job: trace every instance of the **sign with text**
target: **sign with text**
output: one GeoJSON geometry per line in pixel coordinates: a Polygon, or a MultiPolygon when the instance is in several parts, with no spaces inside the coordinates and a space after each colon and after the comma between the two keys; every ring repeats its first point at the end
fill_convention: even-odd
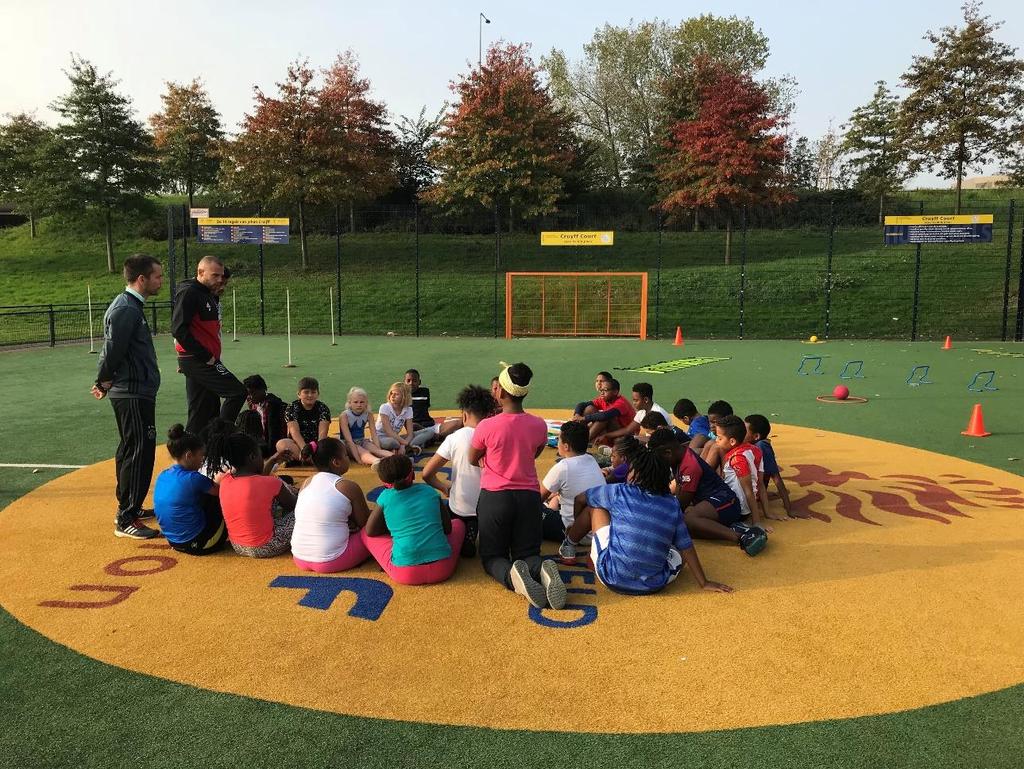
{"type": "Polygon", "coordinates": [[[992,231],[994,218],[992,214],[964,215],[885,216],[884,231],[885,245],[895,245],[937,243],[992,243],[992,231]]]}
{"type": "Polygon", "coordinates": [[[612,246],[614,242],[614,231],[541,231],[541,246],[612,246]]]}
{"type": "Polygon", "coordinates": [[[231,218],[201,218],[197,220],[199,242],[206,244],[289,244],[289,218],[232,217],[231,218]]]}
{"type": "Polygon", "coordinates": [[[190,218],[194,219],[209,218],[210,216],[209,212],[209,208],[190,208],[190,218]]]}

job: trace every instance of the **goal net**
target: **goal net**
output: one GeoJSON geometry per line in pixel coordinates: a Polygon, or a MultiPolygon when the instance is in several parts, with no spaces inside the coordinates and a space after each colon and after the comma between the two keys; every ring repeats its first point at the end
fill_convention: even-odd
{"type": "Polygon", "coordinates": [[[568,336],[635,337],[646,340],[647,310],[647,273],[599,272],[508,272],[506,276],[506,338],[521,336],[568,336]]]}

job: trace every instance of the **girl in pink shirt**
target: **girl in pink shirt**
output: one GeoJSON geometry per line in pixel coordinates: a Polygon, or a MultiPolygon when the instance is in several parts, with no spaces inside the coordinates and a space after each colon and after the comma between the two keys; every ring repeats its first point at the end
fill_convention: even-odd
{"type": "Polygon", "coordinates": [[[541,502],[535,460],[547,444],[547,426],[543,419],[525,412],[522,403],[528,392],[533,373],[525,363],[516,363],[499,373],[498,385],[501,413],[481,421],[474,432],[469,453],[469,461],[481,468],[481,491],[477,507],[479,530],[479,550],[484,568],[494,579],[523,596],[536,608],[564,608],[566,589],[556,565],[550,560],[542,561],[540,555],[543,532],[540,512],[541,502]]]}

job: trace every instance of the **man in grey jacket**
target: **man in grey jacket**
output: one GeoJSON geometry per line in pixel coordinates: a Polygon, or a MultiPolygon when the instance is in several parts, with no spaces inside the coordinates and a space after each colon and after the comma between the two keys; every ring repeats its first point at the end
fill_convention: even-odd
{"type": "Polygon", "coordinates": [[[127,285],[124,292],[112,301],[104,315],[104,343],[98,360],[98,375],[91,392],[98,399],[109,397],[116,419],[120,440],[115,459],[118,509],[115,521],[114,536],[148,540],[159,535],[158,531],[143,524],[142,519],[152,517],[152,511],[141,508],[152,479],[156,448],[155,400],[160,384],[160,375],[151,332],[145,317],[145,300],[159,292],[163,279],[162,266],[158,260],[148,255],[136,254],[125,260],[123,273],[127,285]]]}

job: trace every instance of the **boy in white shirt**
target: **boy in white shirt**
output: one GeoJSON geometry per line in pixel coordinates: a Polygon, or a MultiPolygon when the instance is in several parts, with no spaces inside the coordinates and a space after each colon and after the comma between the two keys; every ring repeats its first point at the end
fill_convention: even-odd
{"type": "Polygon", "coordinates": [[[589,429],[584,422],[568,421],[561,425],[557,452],[563,458],[551,468],[540,484],[541,499],[548,504],[541,510],[544,516],[543,535],[545,540],[561,543],[564,539],[566,529],[574,523],[574,502],[577,495],[593,487],[605,485],[606,480],[595,458],[588,453],[589,429]],[[559,506],[552,507],[556,499],[559,506]]]}
{"type": "Polygon", "coordinates": [[[476,508],[480,494],[481,468],[469,462],[468,454],[475,429],[479,422],[493,413],[496,403],[488,390],[479,386],[471,385],[464,388],[457,397],[457,404],[461,410],[463,427],[447,436],[427,463],[422,472],[422,480],[447,496],[451,516],[465,522],[466,534],[461,550],[461,556],[466,558],[475,557],[478,528],[476,508]],[[449,460],[452,464],[449,481],[439,478],[438,474],[449,460]]]}

